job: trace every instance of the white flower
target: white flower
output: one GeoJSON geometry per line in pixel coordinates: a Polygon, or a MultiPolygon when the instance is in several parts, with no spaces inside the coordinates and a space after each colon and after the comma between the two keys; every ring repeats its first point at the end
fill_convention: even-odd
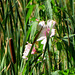
{"type": "Polygon", "coordinates": [[[41,28],[41,27],[45,26],[45,21],[40,21],[38,26],[37,27],[38,32],[41,28]]]}
{"type": "MultiPolygon", "coordinates": [[[[29,59],[27,57],[31,48],[32,44],[28,43],[25,47],[25,50],[22,57],[23,58],[27,60],[29,59]]],[[[34,46],[31,53],[31,54],[35,54],[36,50],[34,46]]]]}
{"type": "Polygon", "coordinates": [[[41,26],[44,26],[45,25],[45,21],[43,21],[39,22],[40,27],[41,26]]]}
{"type": "Polygon", "coordinates": [[[52,24],[54,29],[56,22],[53,20],[49,20],[47,21],[47,25],[50,29],[51,26],[52,24]]]}
{"type": "Polygon", "coordinates": [[[52,29],[50,37],[54,36],[55,34],[55,29],[52,29]]]}
{"type": "MultiPolygon", "coordinates": [[[[51,32],[50,38],[51,37],[55,35],[55,31],[54,27],[56,23],[56,22],[52,20],[48,20],[47,23],[47,25],[43,25],[45,26],[41,25],[42,26],[44,27],[43,28],[38,37],[37,41],[38,41],[42,40],[41,44],[43,44],[43,48],[44,50],[47,40],[47,35],[49,35],[49,33],[51,25],[53,25],[51,32]]],[[[43,24],[43,23],[42,22],[42,24],[43,24]]]]}

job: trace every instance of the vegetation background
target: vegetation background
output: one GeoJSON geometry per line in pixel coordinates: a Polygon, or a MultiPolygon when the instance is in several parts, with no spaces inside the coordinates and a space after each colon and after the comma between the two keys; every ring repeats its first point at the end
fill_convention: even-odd
{"type": "Polygon", "coordinates": [[[0,0],[0,75],[74,75],[75,73],[75,0],[0,0]],[[22,57],[26,43],[27,41],[35,44],[36,39],[35,37],[38,33],[37,29],[36,28],[38,24],[39,23],[35,20],[37,19],[41,21],[44,20],[45,22],[50,19],[56,21],[56,25],[55,30],[56,28],[56,32],[55,36],[50,38],[48,43],[45,48],[44,53],[45,60],[44,61],[42,56],[41,58],[41,54],[43,53],[42,46],[40,42],[37,44],[39,48],[37,50],[39,53],[32,55],[29,53],[28,57],[28,61],[27,61],[24,59],[22,57]],[[14,61],[16,58],[16,61],[12,62],[11,51],[10,53],[9,41],[11,37],[13,40],[13,45],[14,49],[13,49],[15,53],[14,56],[14,61]]]}

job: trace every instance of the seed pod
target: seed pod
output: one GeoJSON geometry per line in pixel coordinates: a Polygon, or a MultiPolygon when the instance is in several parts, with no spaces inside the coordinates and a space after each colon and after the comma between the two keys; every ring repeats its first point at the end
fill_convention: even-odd
{"type": "Polygon", "coordinates": [[[9,40],[9,44],[11,56],[12,61],[15,65],[16,62],[16,59],[14,50],[13,39],[11,37],[9,40]]]}

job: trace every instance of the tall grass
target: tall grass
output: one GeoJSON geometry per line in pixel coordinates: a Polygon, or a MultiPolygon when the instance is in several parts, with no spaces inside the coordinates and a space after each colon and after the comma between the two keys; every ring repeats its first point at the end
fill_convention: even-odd
{"type": "MultiPolygon", "coordinates": [[[[0,3],[0,40],[0,75],[57,75],[55,74],[60,75],[61,74],[65,75],[72,74],[74,75],[75,73],[75,52],[75,1],[73,0],[1,0],[0,3]],[[40,21],[44,20],[46,23],[49,19],[57,21],[56,22],[56,26],[55,28],[56,30],[56,35],[52,37],[50,39],[48,35],[47,40],[46,45],[44,51],[41,42],[36,42],[37,39],[41,31],[42,30],[38,31],[37,29],[38,23],[36,20],[37,19],[40,21]],[[26,60],[22,58],[24,50],[25,50],[25,46],[27,42],[32,43],[32,47],[31,48],[28,56],[28,60],[26,62],[26,60]],[[14,40],[13,41],[13,48],[12,53],[14,49],[15,54],[12,56],[15,56],[16,61],[15,64],[13,63],[11,53],[9,42],[10,39],[14,40]],[[31,53],[34,45],[37,49],[37,53],[33,55],[31,53]]],[[[51,34],[51,30],[50,32],[49,36],[51,34]]]]}

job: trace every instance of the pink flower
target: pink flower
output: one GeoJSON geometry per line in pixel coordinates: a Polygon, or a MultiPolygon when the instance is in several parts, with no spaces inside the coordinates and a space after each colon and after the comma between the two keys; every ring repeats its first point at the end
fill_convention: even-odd
{"type": "Polygon", "coordinates": [[[39,19],[36,19],[36,21],[39,21],[39,19]]]}
{"type": "MultiPolygon", "coordinates": [[[[25,45],[25,50],[22,57],[23,58],[27,60],[29,59],[27,57],[31,48],[32,44],[28,43],[29,44],[25,45]]],[[[35,54],[36,50],[34,46],[31,53],[31,54],[35,54]]]]}
{"type": "Polygon", "coordinates": [[[31,53],[31,54],[35,54],[36,52],[36,50],[34,46],[31,53]]]}
{"type": "Polygon", "coordinates": [[[48,24],[43,26],[43,23],[41,26],[42,26],[44,27],[43,28],[38,37],[37,41],[38,41],[42,40],[41,44],[43,44],[43,49],[44,49],[47,41],[47,37],[49,34],[49,30],[50,32],[51,25],[53,25],[52,28],[50,37],[54,36],[55,34],[55,29],[54,29],[56,22],[52,20],[48,20],[47,23],[48,24]]]}

